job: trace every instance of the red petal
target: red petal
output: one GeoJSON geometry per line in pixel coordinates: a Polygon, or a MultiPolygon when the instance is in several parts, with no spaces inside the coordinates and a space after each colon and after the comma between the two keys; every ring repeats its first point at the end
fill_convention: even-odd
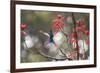
{"type": "Polygon", "coordinates": [[[27,24],[21,24],[21,29],[23,30],[27,28],[27,24]]]}
{"type": "Polygon", "coordinates": [[[85,24],[83,20],[77,20],[76,23],[77,25],[81,26],[85,24]]]}
{"type": "Polygon", "coordinates": [[[86,25],[82,25],[82,27],[81,25],[82,29],[86,29],[86,25]]]}
{"type": "Polygon", "coordinates": [[[86,44],[89,45],[89,40],[86,40],[86,44]]]}
{"type": "Polygon", "coordinates": [[[61,19],[62,17],[63,16],[59,14],[58,16],[57,14],[57,18],[61,19]]]}
{"type": "Polygon", "coordinates": [[[85,33],[85,29],[82,28],[81,30],[84,34],[85,33]]]}
{"type": "Polygon", "coordinates": [[[63,17],[59,20],[64,21],[66,19],[63,17]]]}
{"type": "Polygon", "coordinates": [[[78,21],[77,19],[76,24],[79,24],[79,20],[78,21]]]}
{"type": "Polygon", "coordinates": [[[81,20],[80,23],[80,25],[84,25],[84,21],[81,20]]]}
{"type": "Polygon", "coordinates": [[[21,32],[22,36],[26,36],[27,34],[27,33],[23,31],[21,32]]]}
{"type": "Polygon", "coordinates": [[[59,26],[54,26],[51,28],[55,29],[60,27],[59,26]]]}
{"type": "Polygon", "coordinates": [[[89,35],[89,31],[85,31],[85,34],[88,35],[89,35]]]}
{"type": "Polygon", "coordinates": [[[59,21],[58,19],[54,19],[53,22],[56,23],[59,21]]]}
{"type": "Polygon", "coordinates": [[[76,27],[76,31],[79,31],[83,28],[80,27],[76,27]]]}
{"type": "Polygon", "coordinates": [[[53,28],[59,28],[63,26],[64,25],[60,22],[56,22],[53,26],[53,28]]]}
{"type": "Polygon", "coordinates": [[[76,33],[72,33],[71,36],[72,37],[76,38],[77,34],[76,33]]]}
{"type": "Polygon", "coordinates": [[[69,41],[71,42],[69,43],[72,43],[77,42],[75,41],[77,40],[73,39],[69,41]]]}

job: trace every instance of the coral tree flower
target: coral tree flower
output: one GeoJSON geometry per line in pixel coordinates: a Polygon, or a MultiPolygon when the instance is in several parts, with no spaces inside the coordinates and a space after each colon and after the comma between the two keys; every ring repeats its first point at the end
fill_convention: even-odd
{"type": "Polygon", "coordinates": [[[57,16],[60,20],[62,17],[62,15],[58,14],[57,16]]]}
{"type": "Polygon", "coordinates": [[[63,24],[64,17],[61,15],[57,15],[57,18],[52,21],[54,24],[52,27],[52,29],[56,30],[56,33],[64,29],[63,28],[64,22],[63,24]]]}
{"type": "Polygon", "coordinates": [[[85,24],[83,20],[79,19],[81,20],[77,20],[76,23],[76,24],[80,26],[85,24]]]}
{"type": "Polygon", "coordinates": [[[86,44],[89,45],[90,41],[89,43],[89,40],[86,40],[86,44]]]}
{"type": "Polygon", "coordinates": [[[57,17],[59,19],[62,21],[65,19],[62,15],[58,14],[57,17]]]}
{"type": "Polygon", "coordinates": [[[69,37],[76,38],[77,34],[75,32],[69,35],[71,36],[69,37]]]}
{"type": "Polygon", "coordinates": [[[88,36],[89,35],[89,31],[86,29],[86,25],[84,21],[82,20],[77,20],[76,23],[77,24],[76,31],[80,31],[84,33],[84,34],[88,36]]]}
{"type": "Polygon", "coordinates": [[[24,31],[21,32],[22,36],[27,36],[27,33],[24,31]]]}
{"type": "Polygon", "coordinates": [[[21,24],[21,29],[23,30],[27,28],[28,27],[27,24],[21,24]]]}
{"type": "Polygon", "coordinates": [[[87,30],[83,32],[88,36],[89,35],[89,31],[87,30]]]}

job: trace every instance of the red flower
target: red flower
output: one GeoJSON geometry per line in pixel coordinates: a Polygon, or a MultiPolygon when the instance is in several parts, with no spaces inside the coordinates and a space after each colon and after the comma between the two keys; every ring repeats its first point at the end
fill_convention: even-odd
{"type": "Polygon", "coordinates": [[[54,19],[53,22],[56,23],[59,21],[58,19],[54,19]]]}
{"type": "Polygon", "coordinates": [[[63,27],[63,23],[62,22],[57,20],[58,19],[53,20],[54,24],[55,23],[52,27],[54,29],[61,29],[63,27]]]}
{"type": "Polygon", "coordinates": [[[85,33],[85,28],[84,30],[81,26],[81,32],[85,33]]]}
{"type": "Polygon", "coordinates": [[[23,30],[27,28],[27,24],[21,24],[21,29],[23,30]]]}
{"type": "Polygon", "coordinates": [[[76,26],[76,31],[80,31],[82,28],[78,26],[77,28],[76,26]]]}
{"type": "Polygon", "coordinates": [[[82,27],[81,25],[82,29],[86,30],[86,25],[82,25],[82,27]]]}
{"type": "Polygon", "coordinates": [[[81,26],[85,24],[83,20],[77,20],[76,23],[78,26],[81,26]]]}
{"type": "Polygon", "coordinates": [[[89,31],[87,30],[83,32],[88,36],[89,35],[89,31]]]}
{"type": "Polygon", "coordinates": [[[61,15],[57,15],[57,18],[61,20],[62,22],[65,18],[61,15]]]}
{"type": "Polygon", "coordinates": [[[58,14],[60,15],[57,15],[57,18],[60,19],[62,18],[62,15],[58,14]]]}
{"type": "Polygon", "coordinates": [[[56,20],[55,18],[52,22],[55,24],[52,26],[52,29],[54,29],[56,33],[57,32],[63,30],[64,22],[63,24],[64,17],[63,16],[58,14],[56,20]]]}
{"type": "Polygon", "coordinates": [[[28,34],[24,31],[22,31],[21,34],[22,36],[26,36],[28,34]]]}
{"type": "Polygon", "coordinates": [[[89,40],[86,40],[86,44],[89,45],[89,40]]]}
{"type": "Polygon", "coordinates": [[[52,28],[52,29],[57,30],[55,29],[59,29],[59,31],[63,29],[63,24],[61,23],[57,23],[53,25],[52,28]]]}
{"type": "Polygon", "coordinates": [[[70,43],[76,43],[76,41],[77,40],[74,39],[70,40],[70,43]]]}
{"type": "Polygon", "coordinates": [[[79,19],[78,21],[77,19],[76,24],[78,24],[79,26],[80,22],[79,19]]]}
{"type": "Polygon", "coordinates": [[[63,17],[59,20],[64,21],[66,19],[63,17]]]}
{"type": "Polygon", "coordinates": [[[55,29],[59,28],[59,24],[53,24],[55,25],[51,27],[54,29],[55,29]]]}
{"type": "Polygon", "coordinates": [[[73,33],[69,36],[75,38],[76,38],[77,34],[75,33],[73,33]]]}

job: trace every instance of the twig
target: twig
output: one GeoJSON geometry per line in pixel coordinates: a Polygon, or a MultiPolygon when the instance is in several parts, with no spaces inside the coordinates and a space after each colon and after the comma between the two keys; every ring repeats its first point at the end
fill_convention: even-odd
{"type": "Polygon", "coordinates": [[[37,50],[39,53],[40,54],[45,57],[50,58],[56,60],[66,60],[66,58],[61,59],[55,58],[45,54],[39,50],[37,48],[37,50]]]}
{"type": "Polygon", "coordinates": [[[71,60],[73,59],[68,58],[64,52],[63,53],[62,49],[59,48],[59,49],[61,52],[66,58],[66,59],[71,60]]]}
{"type": "MultiPolygon", "coordinates": [[[[76,46],[77,52],[77,60],[79,60],[79,52],[78,41],[77,36],[76,34],[76,40],[77,48],[76,46]]],[[[76,28],[75,18],[74,17],[74,13],[72,13],[72,17],[74,26],[74,28],[76,28]]],[[[75,29],[76,30],[73,32],[77,34],[76,29],[75,29]]]]}

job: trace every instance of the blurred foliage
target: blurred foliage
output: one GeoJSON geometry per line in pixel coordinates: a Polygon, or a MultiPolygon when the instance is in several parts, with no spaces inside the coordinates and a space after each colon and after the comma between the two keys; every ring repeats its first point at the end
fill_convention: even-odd
{"type": "Polygon", "coordinates": [[[39,54],[29,54],[27,57],[27,61],[30,62],[41,62],[49,60],[43,56],[39,54]]]}
{"type": "MultiPolygon", "coordinates": [[[[61,14],[62,15],[66,18],[69,16],[72,16],[72,13],[70,12],[53,12],[47,11],[49,12],[45,11],[39,11],[25,10],[21,10],[21,23],[25,23],[29,25],[33,26],[33,29],[40,30],[42,29],[43,30],[46,32],[50,31],[47,29],[51,29],[51,28],[53,24],[52,20],[55,19],[57,14],[61,14]]],[[[75,19],[76,20],[81,19],[79,18],[84,18],[85,22],[86,20],[87,27],[89,27],[88,23],[89,25],[89,14],[87,13],[74,13],[75,19]]],[[[68,25],[73,26],[72,24],[68,24],[68,25]]],[[[66,20],[65,23],[66,25],[66,20]]]]}

